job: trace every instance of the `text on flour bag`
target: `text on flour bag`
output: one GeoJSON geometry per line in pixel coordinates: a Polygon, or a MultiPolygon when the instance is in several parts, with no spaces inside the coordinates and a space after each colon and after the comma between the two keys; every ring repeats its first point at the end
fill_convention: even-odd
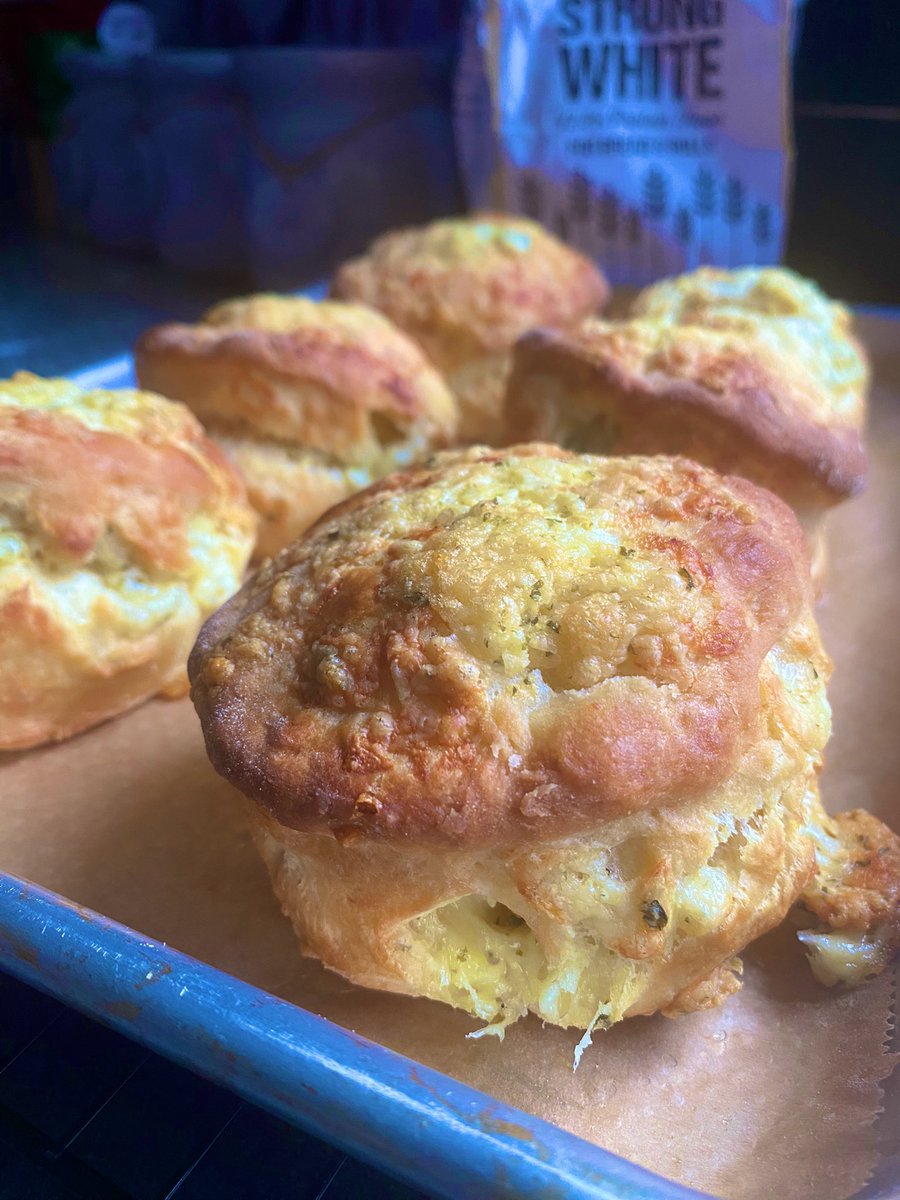
{"type": "Polygon", "coordinates": [[[454,126],[470,207],[503,209],[532,216],[599,261],[613,282],[639,284],[708,263],[730,266],[778,262],[785,233],[792,158],[789,122],[792,0],[481,0],[469,14],[456,82],[454,126]]]}

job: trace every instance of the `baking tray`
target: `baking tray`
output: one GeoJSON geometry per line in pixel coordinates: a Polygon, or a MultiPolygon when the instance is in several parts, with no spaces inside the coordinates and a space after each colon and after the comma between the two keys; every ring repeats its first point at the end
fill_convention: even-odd
{"type": "MultiPolygon", "coordinates": [[[[256,1103],[429,1192],[453,1198],[521,1197],[549,1200],[566,1197],[602,1197],[611,1200],[697,1200],[706,1193],[682,1187],[543,1120],[530,1115],[290,1003],[55,894],[12,876],[0,874],[0,967],[256,1103]]],[[[133,384],[131,358],[123,355],[72,375],[81,385],[115,387],[133,384]]],[[[898,1194],[882,1173],[880,1184],[859,1194],[885,1200],[898,1194]]]]}
{"type": "MultiPolygon", "coordinates": [[[[705,1194],[681,1187],[539,1119],[522,1112],[255,987],[15,876],[0,873],[0,967],[251,1101],[424,1190],[451,1200],[503,1197],[544,1200],[694,1200],[705,1194]]],[[[110,388],[135,386],[131,355],[122,355],[71,374],[80,386],[110,388]]]]}

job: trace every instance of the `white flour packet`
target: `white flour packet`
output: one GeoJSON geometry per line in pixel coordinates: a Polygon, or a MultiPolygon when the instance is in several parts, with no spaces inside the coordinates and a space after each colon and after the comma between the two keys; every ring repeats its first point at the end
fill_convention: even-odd
{"type": "Polygon", "coordinates": [[[640,284],[707,263],[727,265],[777,263],[784,239],[792,161],[790,126],[790,56],[792,0],[478,0],[469,16],[456,83],[455,126],[459,156],[471,207],[507,210],[531,215],[598,261],[614,283],[640,284]]]}

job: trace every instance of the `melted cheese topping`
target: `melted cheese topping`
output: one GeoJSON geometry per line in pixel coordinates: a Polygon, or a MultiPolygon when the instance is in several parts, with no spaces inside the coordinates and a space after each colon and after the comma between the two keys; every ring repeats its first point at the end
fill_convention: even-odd
{"type": "Polygon", "coordinates": [[[732,272],[706,268],[661,282],[641,292],[633,312],[658,327],[703,329],[721,339],[722,346],[739,348],[746,338],[776,355],[787,357],[817,383],[836,415],[860,421],[868,373],[863,355],[851,338],[851,316],[845,307],[828,299],[813,282],[782,268],[746,268],[732,272]]]}
{"type": "Polygon", "coordinates": [[[884,951],[880,943],[861,932],[852,930],[840,930],[824,933],[801,931],[797,936],[806,949],[813,974],[823,984],[830,987],[836,985],[855,986],[880,971],[884,963],[884,951]]]}

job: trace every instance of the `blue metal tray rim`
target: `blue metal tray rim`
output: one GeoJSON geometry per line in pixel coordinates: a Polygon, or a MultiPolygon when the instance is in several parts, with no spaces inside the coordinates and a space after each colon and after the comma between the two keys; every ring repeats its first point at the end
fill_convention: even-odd
{"type": "Polygon", "coordinates": [[[417,1186],[451,1200],[499,1198],[557,1200],[702,1200],[703,1194],[674,1184],[544,1121],[514,1109],[444,1075],[26,881],[0,873],[0,965],[9,972],[286,1119],[417,1186]]]}

